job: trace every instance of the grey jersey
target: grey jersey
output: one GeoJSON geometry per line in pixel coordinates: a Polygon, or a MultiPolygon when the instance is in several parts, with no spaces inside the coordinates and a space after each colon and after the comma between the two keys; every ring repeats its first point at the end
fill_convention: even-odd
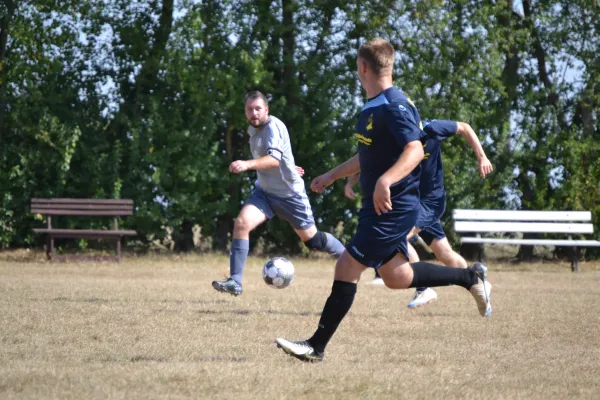
{"type": "Polygon", "coordinates": [[[297,172],[291,146],[289,135],[285,124],[280,120],[274,116],[270,116],[268,122],[262,126],[257,128],[249,126],[248,130],[250,147],[254,160],[269,155],[273,157],[279,161],[279,167],[262,170],[257,170],[257,178],[256,185],[266,192],[277,197],[285,198],[300,194],[305,192],[304,182],[297,172]]]}

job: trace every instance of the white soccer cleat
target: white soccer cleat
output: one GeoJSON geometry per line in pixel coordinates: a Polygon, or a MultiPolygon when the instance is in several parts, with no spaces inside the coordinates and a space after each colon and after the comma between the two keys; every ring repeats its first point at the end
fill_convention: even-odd
{"type": "Polygon", "coordinates": [[[476,263],[472,266],[468,268],[477,274],[477,283],[472,286],[469,290],[475,299],[479,312],[482,317],[488,317],[491,315],[492,309],[490,301],[490,297],[492,286],[490,282],[486,280],[487,269],[482,263],[476,263]]]}
{"type": "Polygon", "coordinates": [[[416,290],[412,300],[408,303],[407,308],[414,308],[422,306],[431,302],[437,299],[437,293],[431,288],[427,288],[421,291],[416,290]]]}
{"type": "Polygon", "coordinates": [[[289,341],[282,338],[277,338],[276,343],[277,347],[282,349],[286,353],[302,361],[309,362],[318,362],[323,360],[324,354],[316,352],[312,346],[306,341],[289,341]]]}
{"type": "Polygon", "coordinates": [[[491,315],[492,309],[489,299],[492,287],[491,283],[489,281],[485,281],[485,283],[478,278],[478,283],[471,287],[470,291],[476,301],[479,312],[482,317],[488,317],[491,315]]]}
{"type": "Polygon", "coordinates": [[[372,285],[380,286],[385,284],[382,278],[378,277],[376,277],[371,281],[367,282],[367,284],[372,285]]]}

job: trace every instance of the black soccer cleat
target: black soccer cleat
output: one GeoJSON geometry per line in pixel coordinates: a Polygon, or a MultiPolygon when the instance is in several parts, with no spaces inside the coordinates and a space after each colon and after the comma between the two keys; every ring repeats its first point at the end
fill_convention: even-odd
{"type": "Polygon", "coordinates": [[[218,281],[213,281],[212,284],[213,288],[219,292],[228,293],[234,296],[238,296],[242,294],[243,290],[241,285],[231,278],[226,279],[228,280],[218,281]]]}
{"type": "Polygon", "coordinates": [[[302,361],[309,362],[318,362],[322,361],[324,357],[324,353],[320,353],[314,350],[314,348],[306,341],[298,341],[294,342],[286,340],[287,339],[277,338],[275,342],[278,348],[281,348],[285,353],[298,359],[302,361]]]}

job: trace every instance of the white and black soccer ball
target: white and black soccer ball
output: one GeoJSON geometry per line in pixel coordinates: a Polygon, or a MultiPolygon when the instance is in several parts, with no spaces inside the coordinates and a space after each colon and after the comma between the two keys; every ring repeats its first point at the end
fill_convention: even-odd
{"type": "Polygon", "coordinates": [[[281,289],[285,288],[293,282],[295,275],[294,265],[287,259],[283,257],[275,257],[268,260],[263,267],[263,280],[271,287],[281,289]]]}

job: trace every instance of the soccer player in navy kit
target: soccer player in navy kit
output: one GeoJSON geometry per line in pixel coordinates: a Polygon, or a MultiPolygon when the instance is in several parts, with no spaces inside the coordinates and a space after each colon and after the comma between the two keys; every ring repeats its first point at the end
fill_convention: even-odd
{"type": "Polygon", "coordinates": [[[211,282],[215,290],[237,296],[242,293],[242,276],[249,250],[249,236],[251,231],[269,219],[276,215],[288,222],[309,249],[322,250],[338,257],[344,252],[344,246],[330,233],[319,231],[316,227],[310,203],[306,193],[304,183],[297,170],[292,152],[290,138],[285,124],[276,117],[269,115],[268,100],[264,94],[258,91],[250,91],[245,98],[245,113],[250,125],[248,129],[252,160],[237,160],[231,163],[229,169],[231,173],[237,174],[252,170],[257,170],[257,179],[255,189],[245,203],[235,221],[230,256],[230,277],[225,280],[211,282]]]}
{"type": "MultiPolygon", "coordinates": [[[[473,150],[478,161],[478,171],[483,179],[494,169],[487,158],[479,140],[470,125],[466,123],[446,120],[425,121],[423,130],[427,135],[427,139],[424,149],[424,159],[421,163],[420,188],[420,204],[419,215],[414,229],[409,235],[409,261],[414,262],[420,261],[418,255],[410,243],[412,238],[416,238],[416,233],[422,238],[426,245],[430,247],[440,262],[447,266],[461,268],[467,268],[467,261],[452,249],[446,237],[440,220],[445,211],[446,201],[446,194],[444,186],[444,176],[441,152],[441,141],[456,135],[464,137],[469,145],[473,150]]],[[[408,304],[409,308],[419,307],[436,299],[438,294],[431,288],[416,288],[413,298],[408,304]]],[[[352,187],[358,179],[356,175],[349,178],[345,188],[346,197],[353,195],[352,187]]]]}
{"type": "MultiPolygon", "coordinates": [[[[441,152],[441,141],[456,135],[464,137],[469,145],[473,150],[478,161],[478,171],[483,179],[494,169],[492,165],[485,154],[480,142],[470,125],[466,123],[446,120],[434,120],[425,122],[423,130],[429,136],[424,149],[425,155],[421,165],[422,169],[420,187],[420,205],[419,218],[409,238],[417,233],[432,250],[438,260],[448,267],[467,268],[467,261],[452,249],[447,239],[441,223],[441,218],[444,213],[446,205],[446,194],[444,186],[444,176],[441,152]]],[[[413,299],[407,304],[409,308],[419,307],[436,299],[437,295],[433,289],[421,287],[416,289],[413,299]]],[[[409,243],[409,254],[411,262],[419,261],[418,255],[409,243]]]]}
{"type": "Polygon", "coordinates": [[[407,236],[418,220],[420,163],[424,157],[423,144],[426,137],[420,127],[420,117],[416,108],[392,83],[392,73],[394,58],[394,49],[390,43],[382,39],[375,39],[364,44],[358,49],[357,68],[361,83],[369,99],[360,113],[356,126],[356,136],[359,142],[358,154],[325,174],[314,179],[310,188],[316,192],[322,192],[337,179],[361,173],[360,182],[363,195],[363,205],[360,211],[357,231],[337,262],[331,294],[326,302],[316,331],[310,339],[303,341],[294,341],[278,338],[275,343],[286,353],[304,361],[319,361],[323,359],[326,346],[353,303],[361,273],[368,267],[378,269],[387,287],[397,289],[454,285],[461,286],[470,291],[476,301],[480,315],[487,316],[492,311],[489,302],[490,283],[486,281],[486,267],[478,263],[466,269],[447,268],[425,262],[408,263],[407,236]]]}

